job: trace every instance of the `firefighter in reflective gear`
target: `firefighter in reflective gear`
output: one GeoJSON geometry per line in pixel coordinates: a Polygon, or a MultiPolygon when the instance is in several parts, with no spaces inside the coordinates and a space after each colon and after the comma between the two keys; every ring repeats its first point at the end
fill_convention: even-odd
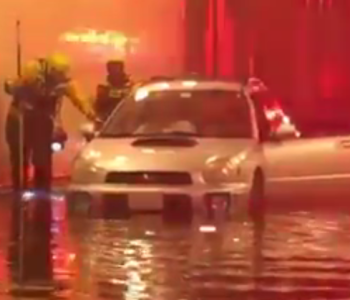
{"type": "Polygon", "coordinates": [[[34,60],[27,63],[23,68],[21,77],[11,82],[5,83],[5,91],[13,97],[7,117],[6,124],[6,139],[9,147],[12,170],[12,179],[13,187],[15,191],[26,185],[28,178],[28,167],[31,163],[34,167],[34,187],[39,189],[50,190],[52,177],[52,152],[51,145],[53,140],[59,138],[66,138],[62,125],[60,115],[60,110],[62,105],[62,101],[65,97],[70,99],[73,104],[90,120],[95,121],[96,117],[92,106],[84,95],[80,91],[76,82],[70,78],[70,62],[63,54],[55,54],[43,59],[34,60]]]}
{"type": "Polygon", "coordinates": [[[120,102],[129,92],[132,86],[131,78],[126,74],[124,62],[119,60],[112,60],[107,62],[106,68],[107,72],[107,79],[105,84],[98,85],[96,95],[95,106],[95,110],[101,120],[106,120],[111,113],[114,109],[120,102]]]}

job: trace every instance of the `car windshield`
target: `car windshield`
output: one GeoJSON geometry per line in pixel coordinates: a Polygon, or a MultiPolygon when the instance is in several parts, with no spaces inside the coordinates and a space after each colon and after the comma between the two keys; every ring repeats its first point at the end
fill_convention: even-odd
{"type": "Polygon", "coordinates": [[[240,93],[235,91],[219,90],[204,90],[190,91],[186,90],[170,91],[158,91],[150,92],[140,100],[133,97],[125,100],[109,120],[99,136],[104,137],[122,137],[145,136],[172,135],[181,135],[196,136],[206,138],[252,138],[252,133],[251,118],[249,105],[247,99],[240,93]]]}

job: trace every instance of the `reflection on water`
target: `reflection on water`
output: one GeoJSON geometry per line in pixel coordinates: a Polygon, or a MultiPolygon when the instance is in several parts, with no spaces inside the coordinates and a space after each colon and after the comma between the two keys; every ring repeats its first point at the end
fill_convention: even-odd
{"type": "MultiPolygon", "coordinates": [[[[333,213],[326,214],[316,213],[270,214],[267,218],[265,224],[255,225],[249,222],[231,222],[218,233],[202,233],[196,228],[164,225],[161,219],[153,216],[136,217],[128,221],[71,219],[59,218],[65,213],[61,203],[55,203],[53,229],[55,238],[53,255],[56,276],[70,281],[69,290],[63,296],[69,299],[123,299],[130,300],[153,299],[161,300],[252,299],[348,299],[350,294],[350,232],[350,219],[347,214],[333,213]]],[[[6,225],[8,218],[4,217],[0,225],[0,255],[4,262],[6,255],[6,225]]],[[[4,282],[7,272],[3,261],[0,268],[0,281],[4,282]]]]}

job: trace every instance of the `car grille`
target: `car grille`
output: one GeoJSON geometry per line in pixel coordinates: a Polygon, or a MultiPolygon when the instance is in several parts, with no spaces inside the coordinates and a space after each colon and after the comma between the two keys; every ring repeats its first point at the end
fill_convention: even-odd
{"type": "Polygon", "coordinates": [[[192,185],[192,179],[190,174],[185,172],[110,172],[106,177],[106,183],[117,184],[135,184],[150,185],[154,184],[161,185],[192,185]]]}

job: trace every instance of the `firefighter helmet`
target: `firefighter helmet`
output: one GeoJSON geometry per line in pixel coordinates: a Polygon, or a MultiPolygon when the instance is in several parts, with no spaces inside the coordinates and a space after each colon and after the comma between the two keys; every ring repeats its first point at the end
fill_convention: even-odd
{"type": "Polygon", "coordinates": [[[37,80],[40,76],[41,72],[41,66],[39,61],[37,60],[31,60],[24,65],[22,71],[22,76],[21,76],[23,80],[30,82],[37,80]]]}
{"type": "Polygon", "coordinates": [[[109,72],[116,69],[120,71],[124,71],[125,65],[124,61],[119,59],[114,59],[107,61],[106,68],[107,66],[107,71],[109,72]]]}
{"type": "Polygon", "coordinates": [[[71,64],[70,66],[70,61],[68,57],[62,54],[58,53],[54,53],[47,58],[48,67],[50,71],[54,72],[59,74],[66,75],[70,72],[71,64]]]}

